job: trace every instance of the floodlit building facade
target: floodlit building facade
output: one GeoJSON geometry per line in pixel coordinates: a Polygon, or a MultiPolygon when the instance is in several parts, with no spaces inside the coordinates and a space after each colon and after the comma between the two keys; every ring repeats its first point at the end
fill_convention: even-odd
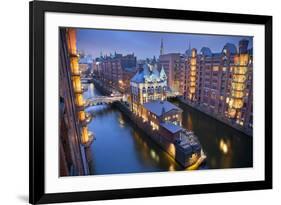
{"type": "Polygon", "coordinates": [[[80,77],[81,73],[78,62],[79,58],[76,47],[76,29],[60,29],[60,39],[59,52],[60,56],[59,65],[59,128],[60,166],[60,176],[86,175],[89,173],[88,162],[89,159],[86,158],[86,150],[92,141],[93,139],[93,134],[88,131],[87,123],[89,122],[90,118],[84,109],[83,88],[80,77]]]}
{"type": "Polygon", "coordinates": [[[94,70],[94,74],[106,84],[114,88],[114,89],[118,89],[120,92],[125,93],[129,92],[130,84],[130,80],[136,72],[137,71],[136,66],[136,58],[133,54],[129,54],[124,56],[121,54],[114,53],[113,55],[107,56],[102,56],[94,61],[93,70],[94,70]]]}
{"type": "Polygon", "coordinates": [[[134,114],[141,118],[143,123],[149,123],[152,130],[156,130],[160,133],[167,133],[164,135],[174,136],[170,139],[172,142],[177,135],[182,129],[181,127],[182,119],[182,110],[173,104],[166,100],[167,78],[164,68],[162,68],[159,73],[157,65],[145,64],[141,70],[131,79],[131,109],[134,114]]]}
{"type": "Polygon", "coordinates": [[[164,128],[172,133],[174,132],[175,128],[179,128],[175,130],[181,130],[182,114],[182,110],[178,107],[168,101],[156,100],[157,101],[153,101],[147,102],[143,104],[143,109],[144,107],[141,117],[142,115],[143,122],[149,122],[153,130],[160,130],[164,128]]]}
{"type": "Polygon", "coordinates": [[[82,74],[88,74],[92,72],[93,70],[93,59],[91,55],[85,55],[85,54],[82,56],[79,55],[79,68],[82,74]]]}
{"type": "Polygon", "coordinates": [[[144,64],[131,80],[130,86],[131,92],[131,110],[133,114],[133,119],[136,123],[138,127],[142,128],[148,135],[170,155],[183,166],[187,167],[195,163],[201,156],[202,148],[196,136],[191,132],[181,127],[182,121],[182,111],[180,108],[166,100],[167,84],[167,77],[163,66],[159,71],[156,64],[144,64]]]}
{"type": "Polygon", "coordinates": [[[167,77],[163,67],[160,71],[159,73],[157,66],[158,65],[144,64],[140,70],[134,75],[130,82],[131,104],[131,108],[133,112],[134,113],[140,116],[141,116],[143,106],[142,105],[147,102],[155,100],[165,100],[166,98],[167,82],[167,77]]]}
{"type": "Polygon", "coordinates": [[[183,94],[184,92],[185,69],[186,65],[185,64],[185,56],[179,53],[169,53],[167,54],[163,54],[159,56],[158,65],[158,69],[162,68],[163,67],[166,73],[168,86],[171,90],[172,91],[179,94],[183,94]]]}
{"type": "Polygon", "coordinates": [[[210,49],[206,47],[203,47],[198,54],[197,49],[192,49],[191,55],[187,57],[186,66],[186,73],[184,99],[191,105],[195,106],[205,113],[210,114],[232,125],[251,131],[253,124],[253,113],[252,109],[253,103],[252,89],[253,67],[253,62],[252,49],[248,49],[248,40],[243,39],[239,43],[239,49],[233,44],[227,43],[223,48],[221,53],[212,53],[210,49]]]}

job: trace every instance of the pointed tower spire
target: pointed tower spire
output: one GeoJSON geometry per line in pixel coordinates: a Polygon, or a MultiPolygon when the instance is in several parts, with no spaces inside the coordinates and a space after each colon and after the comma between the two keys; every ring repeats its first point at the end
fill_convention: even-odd
{"type": "Polygon", "coordinates": [[[188,48],[185,53],[187,57],[191,56],[191,44],[189,40],[187,42],[188,46],[187,44],[188,48]]]}
{"type": "Polygon", "coordinates": [[[162,80],[166,81],[167,79],[167,78],[164,67],[163,68],[163,64],[160,71],[160,75],[159,73],[160,76],[159,76],[162,80]]]}
{"type": "Polygon", "coordinates": [[[163,39],[161,38],[160,52],[160,55],[163,55],[164,53],[163,39]]]}

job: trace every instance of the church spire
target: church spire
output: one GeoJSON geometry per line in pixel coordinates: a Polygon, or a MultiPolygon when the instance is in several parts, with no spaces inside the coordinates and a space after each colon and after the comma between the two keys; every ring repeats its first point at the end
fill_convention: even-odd
{"type": "Polygon", "coordinates": [[[163,39],[161,38],[160,52],[160,55],[163,55],[164,53],[163,39]]]}
{"type": "Polygon", "coordinates": [[[160,71],[160,75],[159,73],[161,80],[162,80],[166,81],[167,79],[167,78],[164,67],[163,68],[163,64],[160,71]]]}
{"type": "Polygon", "coordinates": [[[191,56],[191,44],[189,40],[188,43],[188,49],[186,51],[186,56],[191,56]]]}

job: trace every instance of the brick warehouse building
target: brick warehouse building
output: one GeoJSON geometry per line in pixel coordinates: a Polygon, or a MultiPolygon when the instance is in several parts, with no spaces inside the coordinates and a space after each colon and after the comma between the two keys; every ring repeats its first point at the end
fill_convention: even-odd
{"type": "Polygon", "coordinates": [[[124,55],[115,53],[114,55],[106,56],[102,56],[94,61],[94,67],[93,65],[95,75],[96,75],[106,84],[112,87],[117,88],[120,92],[124,93],[125,92],[129,92],[130,79],[131,79],[136,72],[137,71],[136,66],[136,56],[133,54],[124,55]]]}
{"type": "Polygon", "coordinates": [[[252,85],[253,77],[253,60],[252,49],[248,49],[248,40],[240,40],[238,50],[235,45],[228,43],[223,47],[222,52],[218,53],[212,53],[210,49],[206,47],[203,47],[198,54],[197,49],[192,49],[191,55],[188,56],[186,60],[185,87],[184,99],[188,104],[193,106],[208,114],[212,115],[233,126],[248,131],[251,135],[253,123],[253,89],[252,85]]]}
{"type": "Polygon", "coordinates": [[[88,130],[87,122],[91,119],[84,109],[85,103],[83,97],[84,88],[82,86],[80,77],[81,73],[78,62],[79,60],[79,55],[77,54],[76,41],[76,30],[71,28],[69,29],[61,28],[59,35],[60,39],[59,50],[59,97],[59,140],[60,176],[66,176],[89,175],[89,169],[88,162],[92,160],[86,152],[90,152],[90,145],[94,138],[93,133],[88,130]]]}
{"type": "Polygon", "coordinates": [[[168,78],[168,87],[174,92],[176,92],[182,95],[184,92],[184,86],[185,66],[185,56],[180,54],[181,53],[166,53],[168,54],[163,54],[159,56],[158,67],[159,70],[163,67],[168,78]]]}

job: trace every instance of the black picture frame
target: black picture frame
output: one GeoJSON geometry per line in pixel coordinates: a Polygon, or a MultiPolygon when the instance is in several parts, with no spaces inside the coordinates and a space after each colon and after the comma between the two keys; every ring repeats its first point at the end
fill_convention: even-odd
{"type": "Polygon", "coordinates": [[[237,191],[268,189],[272,189],[272,16],[237,14],[193,11],[132,7],[85,4],[38,1],[34,1],[29,3],[30,19],[30,52],[30,69],[29,73],[30,81],[29,89],[30,95],[29,120],[30,126],[29,130],[30,134],[30,138],[29,149],[30,153],[29,178],[29,202],[33,204],[99,200],[145,197],[176,195],[206,193],[237,191]],[[44,145],[45,117],[45,107],[44,46],[45,32],[44,14],[47,12],[54,12],[88,14],[119,16],[129,16],[134,17],[171,19],[194,20],[200,21],[238,23],[257,24],[265,26],[265,127],[265,181],[256,181],[229,183],[189,185],[147,188],[125,189],[117,190],[59,193],[45,194],[45,172],[44,157],[45,149],[44,145]]]}

